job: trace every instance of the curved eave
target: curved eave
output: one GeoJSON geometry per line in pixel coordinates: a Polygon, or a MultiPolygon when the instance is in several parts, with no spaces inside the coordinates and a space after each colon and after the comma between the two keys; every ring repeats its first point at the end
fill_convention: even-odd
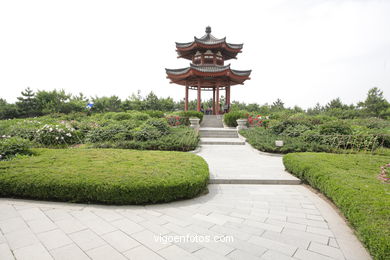
{"type": "Polygon", "coordinates": [[[171,81],[173,83],[184,85],[184,81],[192,77],[209,78],[224,77],[229,78],[229,80],[235,84],[243,84],[243,82],[250,79],[251,70],[243,70],[245,71],[238,70],[234,70],[230,69],[230,65],[226,65],[222,70],[219,71],[217,70],[222,68],[218,68],[214,71],[208,71],[204,67],[203,69],[191,66],[191,67],[180,69],[174,70],[170,69],[166,69],[167,76],[171,81]]]}
{"type": "Polygon", "coordinates": [[[243,44],[234,44],[226,43],[226,41],[220,42],[215,42],[209,43],[194,41],[195,42],[185,43],[176,43],[176,47],[178,52],[183,52],[190,51],[196,49],[224,49],[227,51],[234,53],[239,53],[243,47],[243,44]]]}

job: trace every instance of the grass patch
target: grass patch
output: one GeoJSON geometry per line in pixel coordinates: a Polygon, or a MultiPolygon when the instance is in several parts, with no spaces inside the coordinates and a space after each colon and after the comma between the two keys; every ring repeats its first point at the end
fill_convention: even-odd
{"type": "Polygon", "coordinates": [[[283,161],[287,170],[308,183],[313,187],[319,190],[334,202],[346,217],[355,229],[358,236],[368,249],[375,259],[390,259],[390,185],[380,181],[376,178],[380,172],[380,167],[390,162],[389,157],[385,156],[361,154],[337,154],[315,153],[292,153],[284,156],[283,161]]]}
{"type": "Polygon", "coordinates": [[[0,196],[77,202],[113,204],[140,204],[164,202],[195,197],[206,188],[209,177],[208,167],[205,161],[200,157],[190,153],[155,151],[118,150],[114,149],[35,149],[37,156],[26,157],[9,161],[0,161],[0,196]]]}

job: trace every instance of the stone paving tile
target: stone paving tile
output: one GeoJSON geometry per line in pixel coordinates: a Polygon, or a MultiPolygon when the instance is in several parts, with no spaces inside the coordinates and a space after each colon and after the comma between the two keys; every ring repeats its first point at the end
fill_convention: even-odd
{"type": "Polygon", "coordinates": [[[107,242],[114,248],[120,252],[124,252],[129,250],[140,245],[140,243],[135,240],[121,231],[118,230],[113,232],[109,233],[103,235],[102,238],[107,242]]]}
{"type": "Polygon", "coordinates": [[[252,236],[249,234],[234,228],[223,226],[218,225],[214,225],[214,226],[209,229],[211,230],[221,234],[234,236],[236,238],[243,240],[247,240],[252,236]]]}
{"type": "Polygon", "coordinates": [[[200,259],[205,260],[223,260],[227,258],[225,256],[214,252],[207,248],[203,248],[193,253],[193,255],[200,259]]]}
{"type": "Polygon", "coordinates": [[[336,248],[339,248],[337,241],[335,238],[329,238],[329,240],[328,245],[336,248]]]}
{"type": "Polygon", "coordinates": [[[28,208],[30,209],[26,209],[20,210],[18,211],[20,215],[21,215],[24,220],[29,221],[27,220],[32,220],[41,218],[45,218],[45,214],[38,208],[28,208]]]}
{"type": "Polygon", "coordinates": [[[224,226],[229,228],[233,228],[251,235],[255,235],[260,236],[265,232],[265,230],[261,228],[247,225],[246,224],[242,224],[227,222],[224,226]]]}
{"type": "Polygon", "coordinates": [[[268,250],[268,251],[264,253],[261,257],[262,260],[292,260],[297,258],[294,258],[273,250],[268,250]]]}
{"type": "Polygon", "coordinates": [[[309,247],[308,250],[311,251],[316,252],[323,255],[328,256],[335,259],[344,260],[345,258],[341,251],[339,249],[321,244],[313,242],[311,242],[309,247]]]}
{"type": "Polygon", "coordinates": [[[265,248],[274,250],[290,256],[292,256],[295,252],[297,249],[297,247],[284,243],[273,240],[260,237],[253,237],[248,241],[254,244],[256,244],[265,248]]]}
{"type": "Polygon", "coordinates": [[[155,223],[151,221],[143,221],[145,222],[141,222],[138,224],[144,227],[144,228],[149,230],[156,234],[162,235],[166,235],[166,234],[170,233],[170,230],[166,229],[162,224],[155,223]]]}
{"type": "Polygon", "coordinates": [[[183,259],[187,258],[208,259],[302,259],[344,259],[370,259],[365,250],[357,241],[353,233],[332,208],[310,191],[302,186],[270,185],[230,185],[209,185],[210,193],[191,200],[187,200],[164,204],[141,206],[113,206],[73,204],[7,199],[0,199],[0,259],[7,257],[1,255],[18,252],[20,256],[28,254],[61,259],[113,258],[148,259],[183,259]],[[170,236],[206,236],[226,239],[232,236],[234,241],[220,241],[200,242],[178,241],[170,243],[164,243],[155,240],[159,234],[170,236]]]}
{"type": "Polygon", "coordinates": [[[44,214],[49,217],[53,222],[65,219],[73,218],[69,212],[69,211],[62,209],[49,209],[51,210],[44,211],[44,214]]]}
{"type": "Polygon", "coordinates": [[[313,233],[322,235],[330,237],[334,237],[333,233],[332,231],[328,229],[312,227],[308,226],[306,231],[310,233],[313,233]]]}
{"type": "Polygon", "coordinates": [[[91,230],[96,233],[96,234],[101,235],[117,230],[118,228],[114,226],[99,218],[92,218],[88,220],[82,220],[81,222],[91,230]]]}
{"type": "Polygon", "coordinates": [[[247,225],[259,228],[266,230],[274,231],[277,232],[281,232],[283,230],[284,226],[279,224],[275,225],[276,224],[268,224],[256,221],[249,220],[245,220],[243,223],[247,225]]]}
{"type": "Polygon", "coordinates": [[[121,230],[127,234],[132,235],[130,234],[136,233],[145,229],[145,228],[138,224],[130,220],[126,219],[122,219],[115,221],[111,222],[112,225],[121,230]]]}
{"type": "Polygon", "coordinates": [[[156,251],[169,246],[172,243],[164,243],[159,241],[159,235],[147,230],[145,230],[140,232],[132,234],[131,237],[138,241],[140,243],[146,246],[154,251],[156,251]]]}
{"type": "Polygon", "coordinates": [[[37,238],[29,228],[19,230],[8,233],[4,235],[11,249],[14,250],[34,244],[39,243],[38,239],[37,238]]]}
{"type": "Polygon", "coordinates": [[[333,258],[331,258],[317,253],[302,249],[298,249],[294,256],[295,258],[303,260],[329,260],[333,258]]]}
{"type": "Polygon", "coordinates": [[[144,246],[140,246],[125,252],[124,255],[130,259],[133,260],[162,260],[164,259],[153,251],[144,246]]]}
{"type": "Polygon", "coordinates": [[[302,248],[307,249],[311,241],[311,240],[303,238],[299,238],[299,240],[296,236],[292,236],[282,233],[281,233],[270,231],[265,231],[262,237],[265,238],[272,240],[281,242],[287,244],[302,248]]]}
{"type": "Polygon", "coordinates": [[[77,245],[73,244],[70,244],[65,246],[51,250],[50,253],[53,257],[56,260],[86,260],[90,259],[77,245]]]}
{"type": "Polygon", "coordinates": [[[56,225],[63,231],[67,234],[73,233],[79,231],[87,229],[87,227],[78,220],[72,217],[70,218],[61,219],[55,222],[56,225]]]}
{"type": "Polygon", "coordinates": [[[72,241],[62,230],[58,229],[50,231],[42,233],[41,233],[37,235],[39,239],[45,246],[48,250],[50,250],[64,246],[72,243],[72,241]]]}
{"type": "Polygon", "coordinates": [[[0,259],[3,260],[14,260],[14,257],[7,243],[0,243],[0,259]]]}
{"type": "Polygon", "coordinates": [[[70,234],[69,237],[84,251],[85,251],[102,246],[106,244],[106,242],[101,238],[91,231],[89,230],[84,230],[74,233],[70,234]]]}
{"type": "Polygon", "coordinates": [[[296,237],[298,239],[304,239],[321,243],[326,245],[328,243],[329,239],[329,237],[313,233],[311,233],[294,229],[286,228],[285,227],[281,233],[296,237]]]}
{"type": "Polygon", "coordinates": [[[115,260],[126,260],[127,258],[123,255],[121,254],[110,246],[109,245],[105,245],[100,247],[99,247],[89,250],[86,252],[91,259],[96,260],[108,260],[106,259],[115,260]]]}
{"type": "Polygon", "coordinates": [[[130,211],[119,211],[118,213],[122,216],[136,223],[138,223],[142,221],[146,221],[147,220],[130,211]]]}
{"type": "Polygon", "coordinates": [[[47,231],[48,231],[59,228],[48,218],[46,217],[43,218],[35,219],[27,222],[28,225],[33,232],[37,234],[37,233],[41,233],[47,231]]]}
{"type": "Polygon", "coordinates": [[[193,255],[185,250],[175,245],[171,245],[158,251],[159,254],[166,259],[171,260],[194,259],[192,260],[198,259],[193,255]]]}
{"type": "Polygon", "coordinates": [[[228,258],[236,260],[258,260],[261,258],[256,256],[255,256],[248,253],[244,251],[237,249],[227,255],[228,258]]]}
{"type": "Polygon", "coordinates": [[[35,259],[40,260],[53,259],[46,249],[42,244],[38,243],[40,244],[35,244],[17,249],[13,252],[16,259],[21,260],[28,260],[35,259]]]}
{"type": "Polygon", "coordinates": [[[123,218],[123,216],[116,212],[112,210],[108,210],[100,209],[98,210],[93,210],[92,212],[96,215],[101,218],[105,221],[109,222],[121,219],[123,218]]]}
{"type": "MultiPolygon", "coordinates": [[[[4,204],[0,205],[0,221],[5,220],[9,218],[21,217],[20,216],[20,215],[17,211],[12,205],[11,205],[4,204]]],[[[2,201],[3,200],[0,200],[0,204],[2,201]]]]}
{"type": "Polygon", "coordinates": [[[4,234],[19,230],[28,228],[28,227],[25,221],[20,217],[12,217],[14,218],[10,218],[0,221],[0,229],[2,232],[4,234]]]}

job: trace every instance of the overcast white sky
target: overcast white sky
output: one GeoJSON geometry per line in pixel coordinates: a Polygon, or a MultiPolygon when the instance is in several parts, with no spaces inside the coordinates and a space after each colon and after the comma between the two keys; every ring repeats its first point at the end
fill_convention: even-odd
{"type": "MultiPolygon", "coordinates": [[[[0,96],[13,103],[22,90],[28,86],[35,90],[63,89],[72,93],[82,92],[89,96],[116,95],[123,99],[140,89],[143,96],[152,90],[159,96],[170,96],[177,100],[184,98],[184,87],[172,84],[166,79],[164,68],[180,68],[188,66],[189,61],[176,58],[175,43],[192,41],[193,36],[202,37],[207,24],[212,27],[212,34],[217,37],[226,37],[229,43],[244,43],[243,52],[231,63],[233,69],[253,69],[251,79],[242,86],[232,86],[232,99],[246,102],[271,103],[279,97],[289,106],[299,105],[305,108],[319,102],[323,104],[338,96],[346,103],[356,102],[364,99],[369,88],[376,86],[384,90],[386,98],[390,101],[390,1],[383,0],[351,1],[280,0],[258,1],[231,0],[215,1],[157,1],[77,0],[57,1],[53,0],[13,1],[0,0],[0,96]]],[[[190,92],[190,99],[195,99],[195,92],[190,92]]]]}

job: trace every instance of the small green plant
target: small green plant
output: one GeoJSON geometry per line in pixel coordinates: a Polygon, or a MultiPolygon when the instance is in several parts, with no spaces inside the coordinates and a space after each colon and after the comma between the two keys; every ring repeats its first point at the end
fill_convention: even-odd
{"type": "Polygon", "coordinates": [[[3,160],[11,158],[14,156],[19,155],[28,155],[32,154],[31,147],[32,145],[30,141],[22,138],[18,137],[0,136],[0,160],[3,160]]]}
{"type": "Polygon", "coordinates": [[[239,119],[243,118],[247,118],[247,112],[245,111],[231,111],[231,112],[224,114],[224,121],[227,126],[232,127],[236,127],[237,125],[237,124],[236,120],[239,119]]]}

